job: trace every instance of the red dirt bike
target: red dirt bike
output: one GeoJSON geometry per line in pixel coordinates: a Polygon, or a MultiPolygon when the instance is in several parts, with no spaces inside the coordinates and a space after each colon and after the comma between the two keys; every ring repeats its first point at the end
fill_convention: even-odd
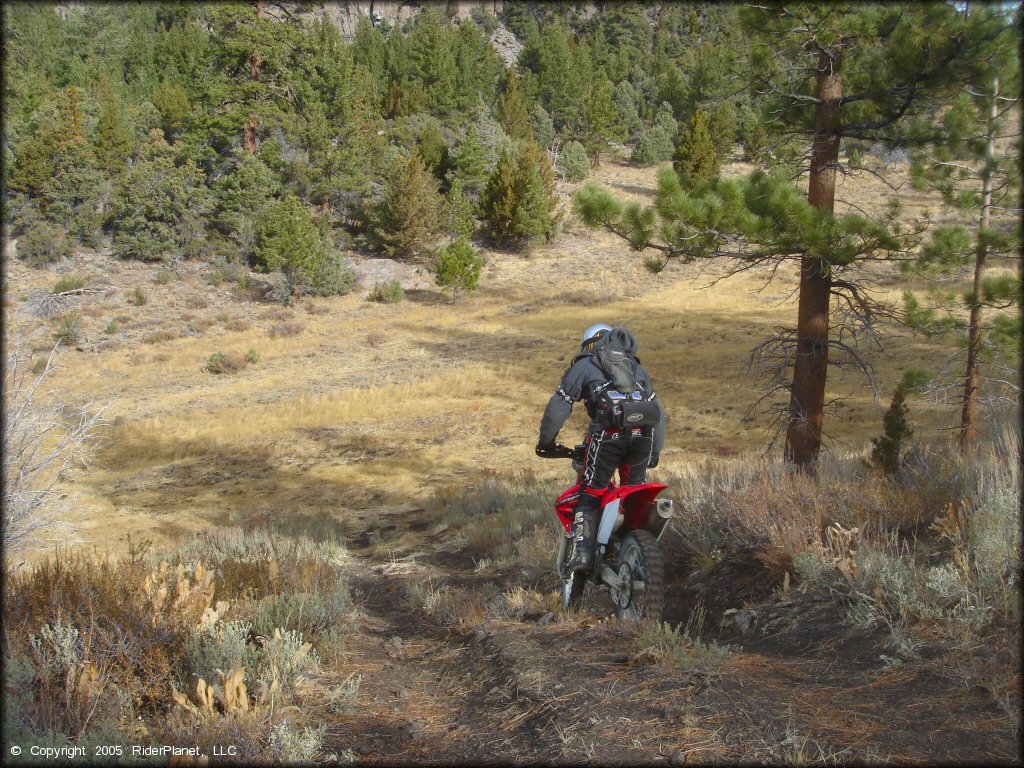
{"type": "Polygon", "coordinates": [[[664,563],[659,541],[674,513],[672,500],[656,498],[668,485],[655,482],[619,487],[612,483],[600,500],[597,537],[592,567],[587,571],[569,571],[565,566],[571,559],[574,543],[570,533],[577,503],[581,492],[580,482],[585,447],[581,445],[572,449],[559,444],[549,458],[571,458],[577,474],[577,483],[561,494],[555,502],[555,511],[563,529],[555,567],[562,584],[562,607],[567,608],[581,604],[587,581],[608,586],[618,619],[660,619],[664,604],[664,563]]]}

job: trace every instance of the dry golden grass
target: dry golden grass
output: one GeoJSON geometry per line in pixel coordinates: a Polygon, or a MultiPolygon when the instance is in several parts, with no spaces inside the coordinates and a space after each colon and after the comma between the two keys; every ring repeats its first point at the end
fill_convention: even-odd
{"type": "MultiPolygon", "coordinates": [[[[119,346],[94,354],[63,353],[61,377],[69,402],[113,401],[110,412],[117,422],[94,468],[69,476],[68,489],[79,494],[83,540],[113,545],[133,531],[161,542],[232,515],[241,519],[269,505],[288,513],[319,506],[365,513],[382,506],[404,508],[424,503],[443,485],[466,485],[487,470],[505,472],[526,467],[542,478],[565,478],[565,464],[537,460],[532,451],[542,410],[576,348],[580,328],[600,320],[628,326],[640,339],[640,356],[653,375],[670,420],[663,466],[675,470],[696,459],[764,448],[773,429],[765,411],[743,418],[761,387],[743,373],[752,346],[795,318],[795,272],[783,269],[766,287],[767,272],[754,270],[708,286],[725,268],[714,262],[704,268],[674,266],[655,277],[611,235],[584,229],[570,218],[560,239],[525,256],[487,251],[480,289],[451,304],[424,293],[397,304],[366,303],[359,295],[320,299],[299,311],[236,301],[228,289],[210,288],[199,274],[183,273],[174,293],[154,292],[145,306],[133,307],[119,346]],[[167,339],[153,352],[142,343],[160,324],[181,315],[184,306],[195,316],[190,325],[205,336],[167,339]],[[261,362],[227,376],[211,376],[204,368],[213,350],[242,357],[254,348],[261,362]],[[279,332],[293,322],[305,327],[298,335],[279,332]]],[[[910,337],[894,340],[875,358],[882,397],[876,399],[854,376],[831,370],[828,397],[847,396],[841,413],[826,417],[826,429],[838,448],[858,449],[879,432],[889,392],[905,366],[929,367],[940,353],[936,343],[910,337]]],[[[606,162],[596,178],[626,196],[650,200],[655,172],[606,162]]],[[[920,437],[931,438],[956,421],[954,406],[930,408],[911,399],[911,416],[920,437]]],[[[9,278],[17,293],[52,281],[51,277],[12,263],[9,278]]],[[[870,180],[843,179],[840,198],[864,202],[878,195],[870,180]]],[[[581,434],[586,420],[579,406],[560,438],[570,444],[581,434]]],[[[134,286],[134,265],[111,264],[112,282],[134,286]]],[[[10,310],[8,332],[31,333],[34,319],[10,310]]],[[[108,318],[84,316],[85,337],[98,338],[108,318]]],[[[889,299],[899,295],[896,284],[878,288],[889,299]]]]}

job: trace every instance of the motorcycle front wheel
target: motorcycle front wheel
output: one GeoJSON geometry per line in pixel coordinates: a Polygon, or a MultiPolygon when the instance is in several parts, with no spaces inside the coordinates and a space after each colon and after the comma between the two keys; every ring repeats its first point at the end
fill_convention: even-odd
{"type": "Polygon", "coordinates": [[[611,595],[618,618],[635,621],[645,619],[660,620],[664,605],[664,567],[662,553],[657,540],[650,532],[641,529],[632,531],[625,536],[619,548],[616,569],[619,584],[611,589],[611,595]]]}

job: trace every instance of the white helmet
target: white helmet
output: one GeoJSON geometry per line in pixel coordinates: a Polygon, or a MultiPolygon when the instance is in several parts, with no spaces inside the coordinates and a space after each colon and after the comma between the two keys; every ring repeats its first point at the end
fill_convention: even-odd
{"type": "Polygon", "coordinates": [[[586,347],[589,342],[593,342],[614,328],[612,326],[604,323],[599,323],[589,326],[583,333],[581,341],[581,347],[586,347]]]}

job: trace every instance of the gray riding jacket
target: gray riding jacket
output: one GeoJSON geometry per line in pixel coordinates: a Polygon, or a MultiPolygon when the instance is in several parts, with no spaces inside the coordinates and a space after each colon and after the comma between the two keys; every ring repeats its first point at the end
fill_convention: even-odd
{"type": "MultiPolygon", "coordinates": [[[[635,358],[638,344],[632,333],[624,328],[615,328],[595,343],[593,349],[577,356],[566,370],[558,387],[546,406],[541,423],[539,445],[553,444],[560,430],[571,414],[574,402],[583,400],[592,419],[595,415],[595,404],[586,400],[591,391],[608,381],[608,375],[599,367],[592,353],[604,347],[623,350],[635,358]]],[[[647,371],[637,360],[636,381],[642,388],[646,399],[657,404],[661,416],[653,431],[653,451],[659,454],[663,447],[665,435],[665,415],[655,392],[653,384],[647,371]]],[[[602,429],[604,425],[592,423],[591,429],[602,429]]]]}

